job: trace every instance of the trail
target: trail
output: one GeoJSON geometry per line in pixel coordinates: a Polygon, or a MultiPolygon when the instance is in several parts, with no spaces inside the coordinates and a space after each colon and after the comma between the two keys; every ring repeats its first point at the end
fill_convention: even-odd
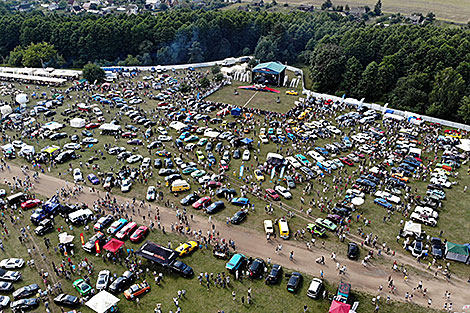
{"type": "MultiPolygon", "coordinates": [[[[318,244],[309,251],[303,243],[294,240],[282,241],[275,239],[268,242],[265,236],[251,229],[244,227],[228,225],[213,219],[211,223],[214,223],[222,238],[231,239],[235,241],[238,251],[247,255],[259,257],[264,259],[271,258],[273,263],[318,277],[323,269],[325,279],[334,284],[342,280],[352,283],[352,289],[364,291],[374,296],[380,294],[383,299],[388,295],[394,300],[403,301],[406,291],[414,295],[413,302],[426,307],[428,297],[432,299],[432,308],[441,309],[444,303],[443,295],[446,290],[452,293],[451,301],[456,311],[470,303],[469,294],[461,290],[468,290],[469,285],[460,279],[448,282],[442,278],[429,278],[429,275],[411,274],[407,282],[404,281],[402,273],[391,271],[392,260],[389,267],[373,261],[366,268],[359,262],[340,257],[336,257],[339,263],[348,267],[345,275],[339,275],[336,269],[336,263],[330,259],[331,251],[321,248],[318,244]],[[413,288],[417,286],[420,279],[423,283],[423,287],[428,289],[427,297],[423,297],[419,292],[413,292],[413,288]],[[397,291],[395,295],[389,294],[387,289],[389,275],[393,278],[397,291]],[[315,259],[323,255],[326,260],[326,265],[316,264],[315,259]],[[274,249],[280,242],[283,247],[282,252],[277,254],[274,249]],[[294,260],[290,261],[288,256],[290,251],[294,251],[294,260]],[[377,288],[383,284],[383,290],[379,293],[377,288]]],[[[44,174],[40,174],[39,183],[35,183],[35,188],[32,192],[50,197],[59,189],[66,185],[66,181],[44,174]]],[[[175,211],[170,208],[158,206],[160,210],[161,222],[165,229],[170,230],[170,224],[176,221],[175,211]]],[[[194,221],[190,221],[191,229],[201,229],[205,232],[210,229],[212,225],[208,223],[207,219],[201,216],[195,215],[194,221]]],[[[84,192],[77,196],[76,202],[84,202],[91,206],[95,200],[100,199],[98,194],[89,192],[88,188],[84,188],[84,192]]],[[[21,168],[10,163],[10,169],[0,173],[0,179],[5,178],[10,181],[13,176],[24,178],[21,168]]],[[[115,196],[120,203],[133,200],[119,196],[115,196]]],[[[133,215],[136,222],[143,222],[142,217],[133,215]]],[[[396,259],[407,259],[403,256],[397,255],[396,259]]],[[[156,203],[152,203],[152,208],[157,207],[156,203]]],[[[147,214],[147,209],[143,209],[143,214],[147,214]]],[[[72,183],[67,183],[69,187],[72,183]]]]}

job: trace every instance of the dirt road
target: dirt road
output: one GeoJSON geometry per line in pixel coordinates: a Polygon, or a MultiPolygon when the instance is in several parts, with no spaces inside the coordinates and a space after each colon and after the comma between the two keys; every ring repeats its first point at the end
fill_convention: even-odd
{"type": "MultiPolygon", "coordinates": [[[[416,274],[410,274],[408,281],[404,281],[402,273],[391,271],[391,265],[369,264],[366,268],[359,262],[337,257],[337,261],[342,265],[346,265],[347,270],[345,275],[339,275],[334,261],[330,259],[330,251],[323,249],[318,245],[310,250],[302,243],[293,240],[285,241],[273,240],[267,242],[266,237],[250,229],[244,227],[228,225],[222,222],[212,220],[220,234],[224,238],[234,240],[237,246],[237,250],[247,255],[259,257],[264,259],[271,258],[274,263],[319,277],[322,269],[325,278],[331,283],[336,283],[341,280],[350,282],[354,290],[362,290],[374,296],[379,295],[384,299],[388,294],[395,300],[404,301],[404,296],[407,291],[414,296],[412,301],[423,306],[427,305],[428,298],[432,298],[432,308],[441,309],[444,303],[443,295],[447,290],[451,292],[451,301],[455,310],[460,310],[463,306],[470,303],[470,298],[468,292],[461,292],[469,289],[469,285],[462,279],[454,280],[448,282],[442,278],[432,278],[428,275],[420,277],[416,274]],[[390,294],[387,288],[389,275],[393,278],[397,291],[395,295],[390,294]],[[420,280],[428,291],[426,297],[414,290],[420,280]],[[326,265],[316,264],[315,259],[322,255],[326,258],[326,265]],[[282,253],[276,254],[275,249],[278,243],[283,245],[282,253]],[[294,251],[294,260],[289,260],[289,251],[294,251]],[[383,285],[383,291],[378,291],[379,285],[383,285]]],[[[35,184],[34,192],[46,196],[52,196],[59,189],[66,185],[66,181],[41,173],[39,183],[35,184]]],[[[160,207],[161,222],[165,229],[170,230],[170,224],[177,221],[175,211],[170,208],[160,207]]],[[[18,166],[10,164],[10,169],[0,173],[1,182],[5,179],[12,181],[13,176],[23,179],[24,175],[18,166]]],[[[200,216],[194,216],[194,221],[190,223],[192,229],[201,229],[205,232],[210,229],[211,225],[208,220],[200,216]]],[[[99,198],[99,193],[90,193],[88,188],[84,188],[84,192],[78,196],[77,202],[84,202],[91,206],[95,200],[99,198]]],[[[124,202],[132,200],[117,196],[118,201],[124,202]]],[[[141,217],[134,217],[138,221],[142,221],[141,217]]]]}

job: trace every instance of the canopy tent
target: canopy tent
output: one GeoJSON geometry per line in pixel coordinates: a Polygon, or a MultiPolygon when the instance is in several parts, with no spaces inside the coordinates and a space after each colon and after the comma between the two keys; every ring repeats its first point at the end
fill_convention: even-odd
{"type": "Polygon", "coordinates": [[[124,242],[116,239],[114,238],[113,238],[103,246],[103,249],[110,252],[114,254],[124,245],[124,242]]]}
{"type": "Polygon", "coordinates": [[[29,100],[28,95],[27,95],[23,93],[16,95],[15,99],[18,104],[23,105],[29,102],[29,100]]]}
{"type": "Polygon", "coordinates": [[[246,145],[247,145],[253,142],[253,140],[249,138],[245,138],[241,140],[242,143],[246,145]]]}
{"type": "Polygon", "coordinates": [[[169,126],[177,131],[179,131],[187,127],[187,125],[181,122],[177,121],[172,121],[169,125],[169,126]]]}
{"type": "Polygon", "coordinates": [[[386,113],[383,115],[383,119],[392,119],[394,120],[401,121],[405,119],[405,117],[403,117],[403,116],[391,113],[386,113]]]}
{"type": "Polygon", "coordinates": [[[445,255],[446,259],[460,262],[465,263],[468,261],[469,257],[469,250],[468,246],[461,244],[454,244],[456,243],[447,242],[446,244],[445,251],[445,255]]]}
{"type": "Polygon", "coordinates": [[[120,300],[120,299],[108,292],[104,290],[103,290],[88,301],[84,304],[94,311],[98,313],[117,312],[117,308],[113,309],[113,308],[120,300]]]}
{"type": "Polygon", "coordinates": [[[333,300],[329,309],[329,313],[349,313],[351,306],[351,305],[334,300],[333,300]]]}
{"type": "Polygon", "coordinates": [[[108,123],[104,123],[106,124],[102,124],[99,128],[100,130],[109,131],[118,131],[122,128],[121,127],[120,125],[116,125],[108,123]]]}
{"type": "Polygon", "coordinates": [[[254,67],[252,71],[252,82],[255,83],[269,84],[278,86],[282,86],[285,76],[286,66],[278,62],[269,62],[265,63],[261,63],[254,67]]]}
{"type": "Polygon", "coordinates": [[[51,122],[49,122],[43,125],[42,128],[49,129],[47,130],[54,131],[63,128],[64,125],[60,123],[53,121],[51,122]]]}
{"type": "Polygon", "coordinates": [[[269,164],[275,165],[276,166],[284,163],[285,160],[283,156],[279,154],[275,153],[269,152],[266,157],[266,162],[269,164]]]}
{"type": "Polygon", "coordinates": [[[59,243],[66,244],[71,243],[73,241],[74,237],[73,235],[70,235],[65,232],[58,234],[59,242],[59,243]]]}
{"type": "Polygon", "coordinates": [[[359,197],[356,197],[352,199],[351,202],[352,204],[356,206],[360,206],[360,205],[364,204],[364,199],[359,197]]]}
{"type": "Polygon", "coordinates": [[[2,116],[4,116],[8,114],[13,112],[12,108],[10,107],[12,106],[6,105],[2,105],[4,106],[0,106],[0,114],[1,112],[2,116]]]}
{"type": "Polygon", "coordinates": [[[15,149],[13,145],[11,144],[7,144],[2,146],[1,145],[2,150],[6,152],[9,151],[15,151],[15,149]]]}
{"type": "Polygon", "coordinates": [[[220,132],[216,131],[212,129],[206,129],[203,134],[205,137],[216,138],[220,135],[220,132]]]}
{"type": "Polygon", "coordinates": [[[49,153],[47,154],[51,155],[56,151],[60,149],[58,146],[57,146],[51,145],[53,146],[48,146],[44,147],[41,151],[42,152],[49,153]]]}
{"type": "Polygon", "coordinates": [[[241,108],[233,108],[231,111],[231,115],[234,116],[240,116],[242,111],[241,108]]]}
{"type": "Polygon", "coordinates": [[[19,153],[20,156],[30,155],[31,154],[35,154],[35,147],[31,145],[24,145],[21,149],[19,153]]]}
{"type": "Polygon", "coordinates": [[[86,122],[85,119],[81,118],[73,118],[75,119],[70,120],[70,126],[76,128],[81,128],[85,127],[86,122]]]}
{"type": "Polygon", "coordinates": [[[411,221],[407,221],[404,226],[402,234],[404,236],[419,236],[421,233],[421,224],[415,223],[411,221]]]}
{"type": "Polygon", "coordinates": [[[136,255],[140,256],[147,259],[157,263],[163,266],[169,266],[172,262],[176,260],[178,253],[173,250],[159,245],[149,241],[147,241],[136,253],[136,255]]]}
{"type": "Polygon", "coordinates": [[[460,142],[462,142],[458,145],[456,147],[464,151],[465,152],[469,152],[470,150],[470,139],[460,139],[460,142]]]}

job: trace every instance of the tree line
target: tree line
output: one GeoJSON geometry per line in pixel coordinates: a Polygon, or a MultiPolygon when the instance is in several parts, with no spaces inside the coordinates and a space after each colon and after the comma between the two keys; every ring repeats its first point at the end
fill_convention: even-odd
{"type": "Polygon", "coordinates": [[[277,60],[288,64],[301,63],[310,65],[315,90],[351,97],[364,98],[369,102],[388,102],[390,106],[448,119],[470,122],[470,31],[464,28],[446,29],[431,25],[367,25],[333,13],[292,12],[288,13],[248,12],[240,10],[199,10],[179,9],[152,14],[99,16],[91,15],[76,16],[60,14],[45,15],[39,12],[24,14],[4,14],[0,16],[0,55],[5,63],[17,66],[58,66],[79,68],[89,62],[105,65],[141,65],[170,64],[216,60],[232,56],[253,54],[261,61],[277,60]]]}

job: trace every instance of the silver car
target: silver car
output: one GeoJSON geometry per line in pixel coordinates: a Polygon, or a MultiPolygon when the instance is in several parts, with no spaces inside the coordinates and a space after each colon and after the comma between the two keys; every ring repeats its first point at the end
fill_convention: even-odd
{"type": "Polygon", "coordinates": [[[96,289],[100,291],[106,289],[109,283],[110,271],[108,270],[103,270],[99,272],[96,284],[96,289]]]}

